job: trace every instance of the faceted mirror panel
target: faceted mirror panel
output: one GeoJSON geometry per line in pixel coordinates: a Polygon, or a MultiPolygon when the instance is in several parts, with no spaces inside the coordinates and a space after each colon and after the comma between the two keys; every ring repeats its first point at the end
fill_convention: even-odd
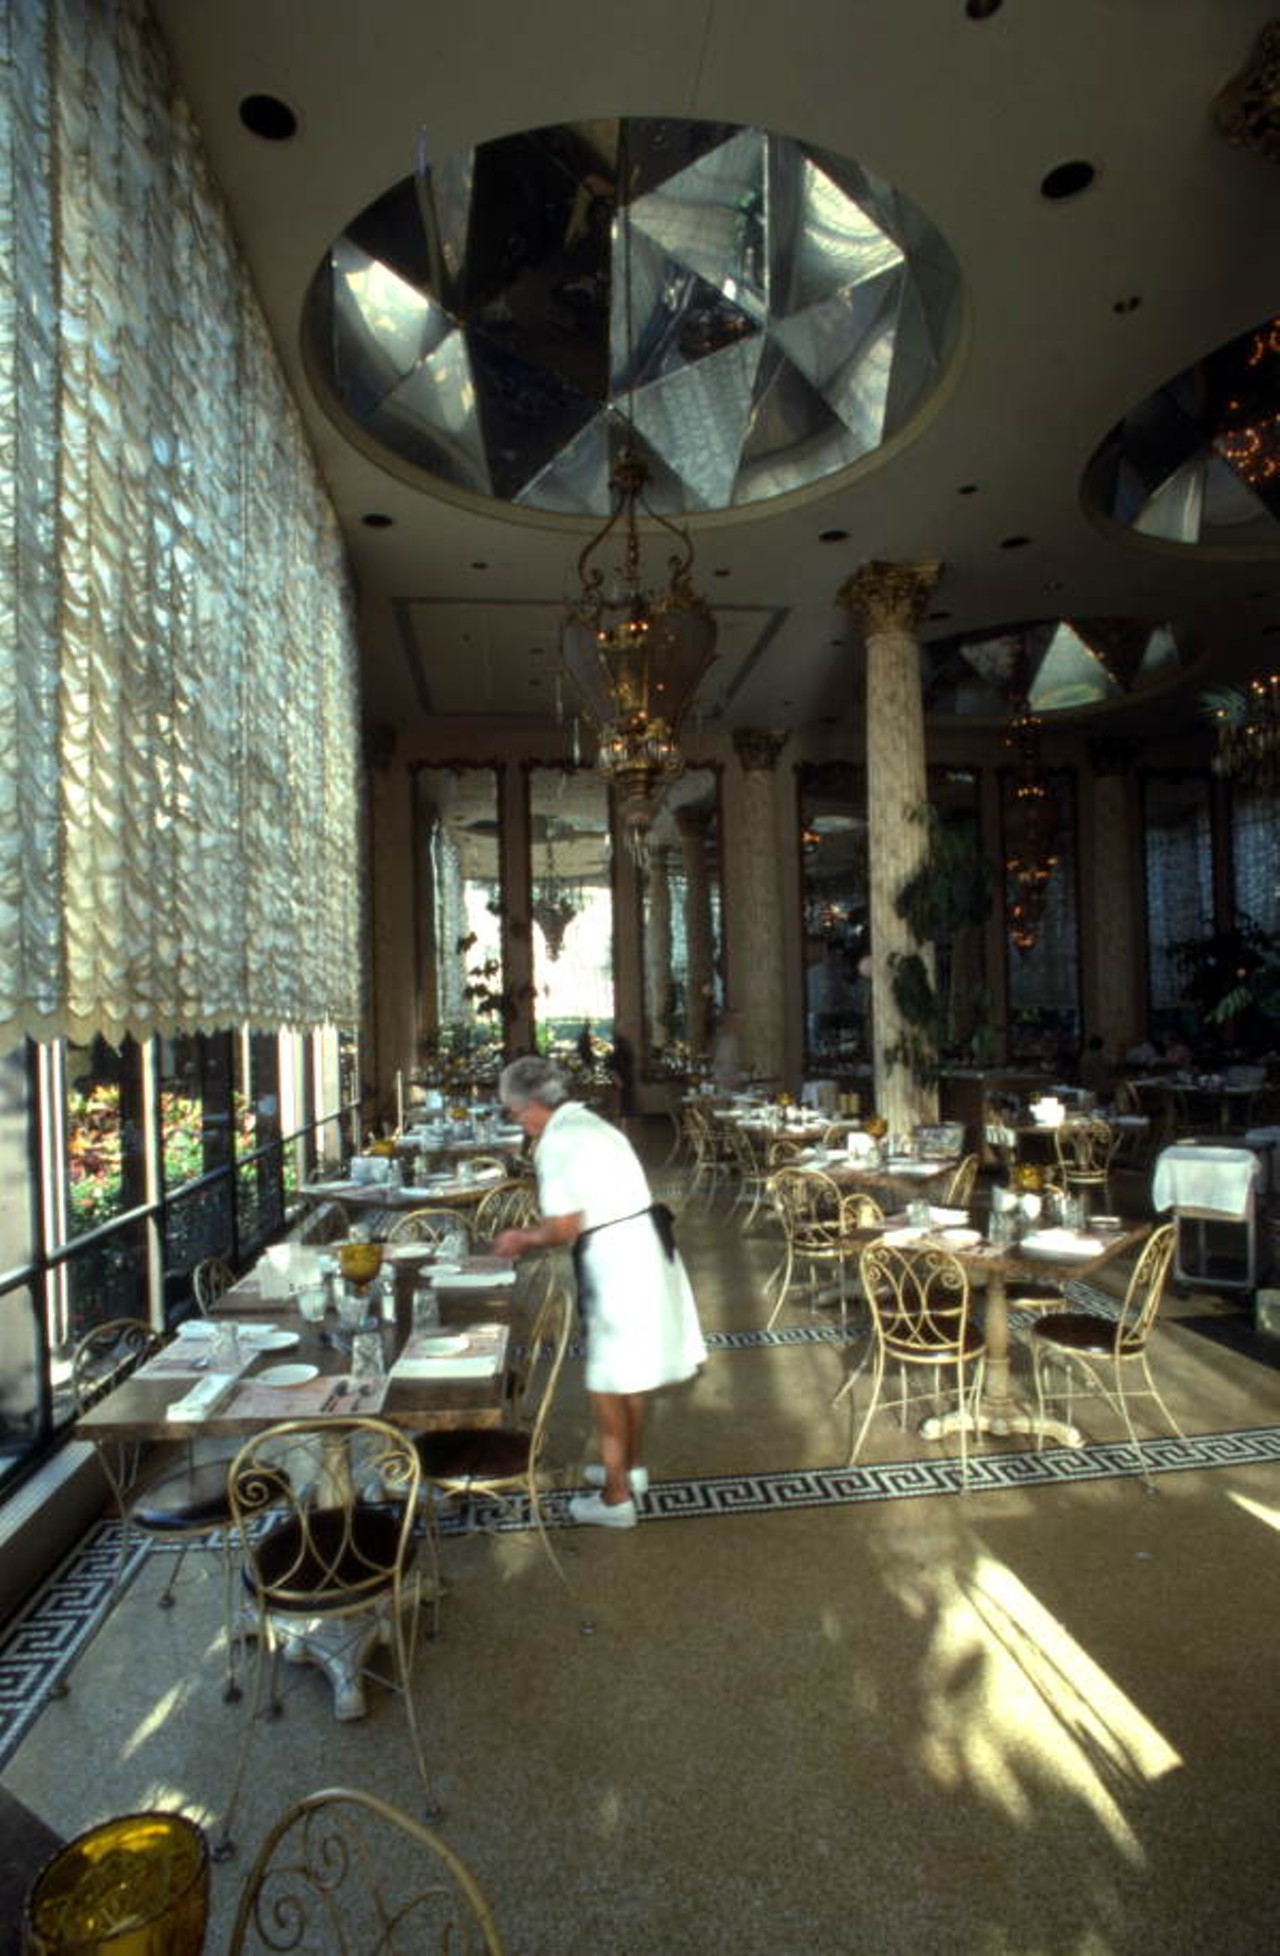
{"type": "Polygon", "coordinates": [[[318,269],[307,306],[311,370],[347,431],[441,481],[479,496],[571,514],[608,512],[610,461],[628,439],[648,465],[652,506],[667,511],[700,512],[765,501],[844,469],[900,431],[938,383],[956,342],[960,287],[952,254],[925,218],[890,186],[852,161],[759,129],[670,118],[608,119],[537,129],[420,166],[351,222],[318,269]]]}
{"type": "Polygon", "coordinates": [[[1094,712],[1121,705],[1177,677],[1191,661],[1167,624],[1120,618],[1054,619],[1008,626],[995,631],[933,641],[922,649],[926,712],[988,722],[1007,721],[1022,699],[1040,717],[1084,708],[1094,712]]]}
{"type": "Polygon", "coordinates": [[[692,768],[661,790],[642,882],[645,1043],[649,1074],[684,1073],[708,1059],[724,1000],[718,775],[712,768],[692,768]]]}
{"type": "Polygon", "coordinates": [[[1110,432],[1092,460],[1086,478],[1087,493],[1105,514],[1145,536],[1180,545],[1274,550],[1280,542],[1280,319],[1268,319],[1182,371],[1133,408],[1110,432]]]}

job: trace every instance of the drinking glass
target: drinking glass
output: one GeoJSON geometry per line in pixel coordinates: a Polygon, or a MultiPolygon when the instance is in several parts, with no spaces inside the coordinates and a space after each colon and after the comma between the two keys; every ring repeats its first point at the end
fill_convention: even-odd
{"type": "Polygon", "coordinates": [[[415,1332],[434,1331],[439,1327],[440,1321],[439,1299],[433,1287],[423,1284],[414,1289],[412,1304],[412,1325],[415,1332]]]}
{"type": "Polygon", "coordinates": [[[299,1312],[304,1321],[314,1323],[321,1321],[325,1314],[327,1302],[326,1290],[323,1284],[309,1284],[298,1288],[297,1299],[299,1312]]]}
{"type": "Polygon", "coordinates": [[[351,1379],[353,1389],[380,1384],[385,1376],[385,1369],[382,1338],[380,1331],[361,1330],[354,1333],[351,1356],[351,1379]]]}

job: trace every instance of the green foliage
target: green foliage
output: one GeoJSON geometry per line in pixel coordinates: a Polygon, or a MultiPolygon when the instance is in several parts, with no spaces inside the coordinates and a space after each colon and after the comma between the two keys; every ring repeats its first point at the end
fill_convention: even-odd
{"type": "MultiPolygon", "coordinates": [[[[995,870],[980,848],[976,823],[947,821],[938,810],[927,804],[912,810],[909,818],[927,827],[926,849],[919,866],[897,894],[895,908],[919,946],[944,951],[962,928],[983,924],[991,912],[995,895],[995,870]]],[[[946,991],[931,975],[927,961],[919,952],[893,954],[890,960],[892,992],[905,1025],[897,1041],[884,1049],[886,1064],[906,1067],[918,1085],[929,1088],[937,1084],[943,1054],[956,1040],[946,991]]],[[[988,1003],[983,999],[970,999],[974,1019],[967,1038],[975,1049],[986,1040],[988,1003]]]]}

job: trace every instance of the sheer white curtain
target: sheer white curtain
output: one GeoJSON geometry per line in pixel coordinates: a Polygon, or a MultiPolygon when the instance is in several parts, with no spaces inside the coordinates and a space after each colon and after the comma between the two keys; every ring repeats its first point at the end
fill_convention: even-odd
{"type": "Polygon", "coordinates": [[[185,109],[142,0],[8,0],[0,15],[0,1048],[25,1035],[73,1037],[354,1022],[359,997],[358,728],[353,607],[339,530],[185,109]]]}

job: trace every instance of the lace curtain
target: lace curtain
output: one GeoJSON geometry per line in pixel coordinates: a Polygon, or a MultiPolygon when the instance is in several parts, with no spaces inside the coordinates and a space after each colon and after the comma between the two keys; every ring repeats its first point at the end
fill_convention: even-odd
{"type": "Polygon", "coordinates": [[[339,531],[200,148],[143,1],[9,0],[0,17],[0,1048],[19,1039],[206,1031],[246,1022],[260,1028],[354,1022],[359,997],[358,717],[352,601],[339,531]]]}

